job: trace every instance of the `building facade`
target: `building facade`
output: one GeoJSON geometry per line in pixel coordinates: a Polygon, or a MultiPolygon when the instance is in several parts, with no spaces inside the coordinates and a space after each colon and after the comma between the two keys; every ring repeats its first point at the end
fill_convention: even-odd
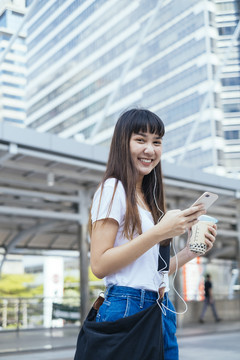
{"type": "Polygon", "coordinates": [[[0,121],[5,121],[20,125],[24,124],[26,116],[25,98],[26,80],[26,47],[25,40],[26,34],[23,32],[18,36],[10,48],[8,49],[10,40],[20,26],[24,16],[26,8],[25,7],[25,1],[20,0],[6,1],[7,0],[0,2],[0,110],[0,121]]]}
{"type": "Polygon", "coordinates": [[[223,121],[223,126],[225,141],[224,158],[224,162],[227,172],[235,174],[240,174],[240,49],[239,32],[236,36],[236,30],[239,25],[240,15],[240,1],[224,1],[216,0],[216,25],[218,29],[219,36],[217,45],[219,57],[224,65],[220,76],[222,88],[221,89],[221,101],[224,114],[223,121]],[[233,37],[237,37],[239,41],[232,43],[232,42],[233,37]],[[228,51],[229,47],[231,47],[231,52],[228,51]]]}
{"type": "MultiPolygon", "coordinates": [[[[218,70],[225,55],[231,36],[228,37],[228,45],[220,33],[224,28],[223,3],[233,3],[236,10],[235,18],[231,26],[236,28],[237,21],[238,1],[225,1],[185,0],[181,2],[177,0],[132,0],[57,0],[48,1],[43,0],[35,6],[34,14],[28,24],[28,35],[27,40],[28,52],[27,119],[25,125],[41,132],[50,132],[65,138],[73,138],[87,143],[108,145],[119,113],[133,106],[146,107],[160,115],[166,126],[166,134],[163,141],[164,151],[163,158],[168,161],[200,168],[216,173],[224,173],[227,159],[227,129],[222,89],[224,82],[223,76],[218,76],[218,70]]],[[[236,111],[234,121],[239,128],[240,118],[236,111]]],[[[231,75],[236,79],[237,70],[231,75]]],[[[240,157],[238,148],[235,155],[240,157]]],[[[234,51],[239,51],[239,44],[234,51]]],[[[233,171],[229,166],[228,171],[233,171]]]]}

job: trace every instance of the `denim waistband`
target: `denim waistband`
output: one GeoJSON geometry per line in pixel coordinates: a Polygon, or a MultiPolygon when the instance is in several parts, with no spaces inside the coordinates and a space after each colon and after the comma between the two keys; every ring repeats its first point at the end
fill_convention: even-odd
{"type": "Polygon", "coordinates": [[[144,289],[138,289],[130,287],[114,285],[111,285],[107,287],[105,294],[105,296],[111,295],[115,296],[119,296],[124,297],[131,296],[136,297],[143,300],[149,300],[156,301],[158,297],[158,293],[157,292],[144,289]]]}

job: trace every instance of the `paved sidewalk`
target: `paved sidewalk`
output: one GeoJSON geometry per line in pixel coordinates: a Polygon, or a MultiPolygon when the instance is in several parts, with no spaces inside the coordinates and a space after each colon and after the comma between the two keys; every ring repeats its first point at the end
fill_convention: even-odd
{"type": "MultiPolygon", "coordinates": [[[[13,360],[43,360],[72,360],[74,355],[75,347],[79,330],[77,327],[46,329],[40,330],[29,330],[16,332],[12,331],[0,331],[0,359],[13,360]]],[[[222,321],[218,323],[208,322],[201,324],[199,323],[193,324],[183,328],[178,328],[177,333],[180,349],[183,345],[183,352],[184,350],[185,344],[189,344],[194,343],[193,352],[194,353],[195,342],[203,343],[206,344],[204,338],[221,337],[225,334],[231,338],[231,333],[237,338],[240,334],[240,321],[222,321]]],[[[190,347],[187,351],[190,356],[190,347]]]]}
{"type": "Polygon", "coordinates": [[[52,350],[37,352],[38,351],[32,352],[26,352],[11,354],[0,355],[0,359],[3,360],[73,360],[75,352],[74,348],[70,349],[64,349],[52,350]]]}
{"type": "Polygon", "coordinates": [[[217,323],[209,321],[210,322],[205,322],[204,324],[198,323],[191,324],[187,326],[180,328],[180,326],[177,330],[177,337],[182,337],[195,336],[214,333],[235,332],[236,332],[240,331],[240,321],[225,321],[223,320],[217,323]]]}
{"type": "Polygon", "coordinates": [[[65,328],[42,329],[24,330],[18,331],[0,331],[0,358],[4,355],[14,353],[41,351],[46,350],[63,349],[74,348],[76,345],[79,328],[77,327],[63,327],[65,328]]]}
{"type": "Polygon", "coordinates": [[[202,359],[211,360],[239,360],[240,348],[239,335],[240,335],[239,331],[235,332],[221,332],[205,334],[200,336],[196,336],[180,337],[178,339],[180,360],[204,360],[202,359]]]}

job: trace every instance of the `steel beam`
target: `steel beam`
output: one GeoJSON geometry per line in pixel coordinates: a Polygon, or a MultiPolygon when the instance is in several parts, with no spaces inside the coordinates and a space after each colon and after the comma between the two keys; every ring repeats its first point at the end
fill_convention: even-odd
{"type": "Polygon", "coordinates": [[[219,194],[229,196],[235,198],[236,196],[236,190],[229,190],[224,187],[220,186],[213,186],[201,183],[201,181],[199,178],[199,183],[194,182],[196,181],[191,182],[187,182],[186,180],[164,178],[164,184],[169,185],[176,187],[180,187],[186,189],[192,189],[203,192],[205,191],[209,191],[216,192],[219,194]]]}
{"type": "Polygon", "coordinates": [[[89,173],[87,174],[88,173],[81,174],[81,172],[74,171],[70,170],[67,171],[63,169],[57,169],[51,170],[46,167],[24,162],[18,162],[9,160],[7,161],[6,161],[4,165],[6,168],[13,169],[23,172],[23,171],[28,172],[32,172],[32,171],[38,174],[43,174],[47,176],[48,173],[53,173],[56,177],[60,176],[61,177],[66,177],[66,178],[75,180],[80,181],[92,181],[90,180],[96,181],[96,179],[97,175],[89,173]]]}
{"type": "Polygon", "coordinates": [[[49,211],[32,209],[31,208],[25,209],[16,207],[0,206],[0,214],[7,215],[5,214],[12,215],[23,217],[39,218],[46,219],[65,220],[69,221],[80,222],[81,220],[81,215],[79,214],[74,213],[58,212],[49,211]]]}
{"type": "Polygon", "coordinates": [[[54,154],[50,152],[46,152],[35,150],[23,148],[19,145],[18,148],[18,153],[28,156],[31,156],[36,158],[45,159],[49,161],[55,161],[59,163],[67,164],[78,167],[82,167],[88,169],[95,170],[100,172],[105,171],[106,167],[105,162],[108,159],[103,159],[102,164],[91,162],[92,159],[83,160],[77,159],[77,155],[75,160],[73,156],[63,156],[54,154]]]}
{"type": "Polygon", "coordinates": [[[32,235],[33,234],[46,232],[48,230],[53,228],[59,224],[60,223],[56,222],[49,221],[43,224],[36,225],[32,227],[17,234],[10,242],[6,247],[6,253],[9,253],[17,244],[19,242],[23,239],[24,239],[28,236],[32,235]]]}
{"type": "Polygon", "coordinates": [[[21,196],[34,198],[38,198],[49,201],[58,202],[67,202],[78,203],[79,201],[78,196],[70,196],[58,194],[56,194],[48,192],[42,192],[38,191],[26,190],[15,188],[4,187],[0,186],[0,193],[2,194],[6,194],[16,196],[21,196]]]}

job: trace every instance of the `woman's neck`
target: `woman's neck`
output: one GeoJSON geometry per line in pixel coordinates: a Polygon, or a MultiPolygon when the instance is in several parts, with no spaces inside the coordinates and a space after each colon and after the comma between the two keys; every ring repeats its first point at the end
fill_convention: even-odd
{"type": "Polygon", "coordinates": [[[141,192],[142,191],[142,187],[143,177],[141,177],[137,180],[136,187],[136,191],[140,192],[139,191],[141,192]]]}

